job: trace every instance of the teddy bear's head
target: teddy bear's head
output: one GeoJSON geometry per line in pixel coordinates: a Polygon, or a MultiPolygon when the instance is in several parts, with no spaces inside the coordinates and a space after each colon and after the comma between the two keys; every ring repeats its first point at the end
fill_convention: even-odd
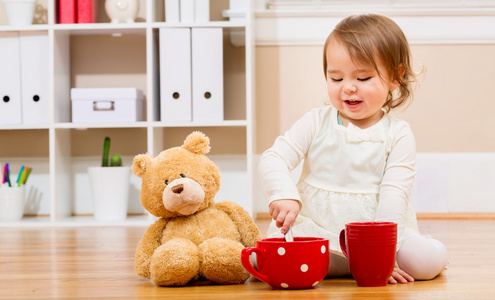
{"type": "Polygon", "coordinates": [[[142,154],[135,157],[131,168],[134,174],[142,178],[141,203],[150,213],[157,217],[167,218],[190,215],[202,210],[211,205],[220,187],[220,169],[205,155],[210,151],[209,138],[200,132],[193,132],[186,139],[181,147],[175,147],[162,151],[157,157],[153,158],[148,154],[142,154]]]}

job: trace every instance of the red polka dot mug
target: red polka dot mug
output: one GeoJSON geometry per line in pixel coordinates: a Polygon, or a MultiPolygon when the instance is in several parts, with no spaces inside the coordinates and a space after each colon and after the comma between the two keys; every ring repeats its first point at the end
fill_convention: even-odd
{"type": "Polygon", "coordinates": [[[258,240],[255,247],[251,247],[243,249],[241,254],[241,258],[244,268],[254,276],[260,280],[275,288],[284,289],[302,289],[314,287],[320,283],[326,275],[329,263],[329,239],[314,237],[294,237],[294,242],[286,242],[284,238],[270,238],[258,240]],[[250,256],[253,251],[256,255],[256,260],[258,271],[255,270],[250,260],[250,256]]]}

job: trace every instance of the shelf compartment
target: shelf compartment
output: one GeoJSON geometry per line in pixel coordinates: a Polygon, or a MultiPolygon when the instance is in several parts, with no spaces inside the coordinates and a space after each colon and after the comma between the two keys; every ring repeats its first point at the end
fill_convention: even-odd
{"type": "MultiPolygon", "coordinates": [[[[105,35],[73,35],[67,31],[56,31],[54,35],[55,49],[54,62],[55,66],[54,83],[55,121],[57,125],[71,122],[71,107],[70,92],[71,88],[105,88],[134,87],[142,90],[144,95],[143,108],[143,120],[146,121],[147,102],[146,46],[146,34],[126,34],[116,37],[105,35]]],[[[60,125],[61,128],[71,128],[73,125],[60,125]]]]}
{"type": "MultiPolygon", "coordinates": [[[[97,8],[96,6],[97,13],[97,17],[95,23],[90,24],[112,24],[110,19],[106,12],[105,7],[105,1],[97,1],[97,8]]],[[[137,15],[135,19],[135,23],[130,24],[142,24],[146,22],[147,0],[138,0],[139,4],[139,7],[137,15]]],[[[73,26],[87,25],[87,23],[81,23],[63,24],[57,23],[58,21],[57,9],[58,3],[57,1],[54,1],[53,6],[54,12],[55,10],[54,16],[56,25],[73,26]]]]}
{"type": "MultiPolygon", "coordinates": [[[[223,100],[224,118],[225,122],[236,122],[239,120],[246,120],[247,113],[246,94],[247,96],[246,75],[246,50],[245,46],[237,46],[232,44],[231,39],[232,33],[245,33],[245,28],[223,28],[223,100]]],[[[155,78],[159,78],[160,74],[159,65],[160,67],[159,28],[153,29],[153,49],[156,51],[154,57],[154,62],[151,67],[155,78]]],[[[154,112],[160,112],[161,101],[160,90],[160,82],[157,80],[154,84],[156,85],[152,103],[154,112]]],[[[153,115],[154,121],[160,121],[168,123],[166,120],[162,120],[158,113],[153,115]]],[[[190,126],[195,126],[194,121],[192,121],[190,126]]]]}
{"type": "Polygon", "coordinates": [[[0,163],[4,164],[9,162],[10,172],[10,180],[12,185],[16,185],[17,179],[22,166],[33,168],[25,185],[25,206],[24,213],[32,215],[49,215],[51,211],[51,202],[50,181],[51,183],[49,156],[49,129],[38,129],[36,130],[0,130],[0,163]]]}
{"type": "MultiPolygon", "coordinates": [[[[55,189],[56,193],[53,210],[53,218],[57,223],[73,215],[92,214],[92,198],[88,172],[88,167],[100,166],[104,139],[107,135],[111,140],[109,155],[117,153],[122,157],[123,166],[130,166],[135,155],[147,152],[147,128],[93,128],[85,130],[64,128],[55,129],[55,142],[57,146],[54,157],[57,176],[55,189]]],[[[129,196],[129,213],[145,213],[139,202],[140,179],[132,175],[129,196]]]]}

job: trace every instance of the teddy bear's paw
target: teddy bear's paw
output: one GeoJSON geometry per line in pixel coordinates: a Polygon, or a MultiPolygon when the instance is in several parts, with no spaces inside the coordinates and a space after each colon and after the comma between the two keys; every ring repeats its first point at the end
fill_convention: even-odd
{"type": "Polygon", "coordinates": [[[200,269],[200,273],[207,279],[220,284],[237,284],[245,282],[249,277],[250,275],[244,268],[241,261],[241,252],[244,246],[238,242],[227,239],[219,238],[212,238],[199,245],[201,262],[200,269]]]}
{"type": "Polygon", "coordinates": [[[162,286],[181,286],[186,284],[197,277],[199,270],[199,250],[197,246],[189,240],[185,239],[174,239],[167,242],[156,249],[152,257],[150,268],[151,280],[156,284],[162,286]]]}

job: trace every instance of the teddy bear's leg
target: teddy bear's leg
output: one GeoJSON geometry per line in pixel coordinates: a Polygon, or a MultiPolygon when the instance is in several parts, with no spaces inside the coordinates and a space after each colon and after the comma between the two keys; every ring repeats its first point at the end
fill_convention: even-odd
{"type": "Polygon", "coordinates": [[[150,279],[156,284],[162,286],[181,286],[186,284],[193,279],[197,278],[199,270],[199,250],[197,246],[189,240],[185,239],[173,239],[158,247],[153,254],[150,266],[150,279]]]}
{"type": "Polygon", "coordinates": [[[205,241],[199,245],[201,261],[200,270],[200,274],[211,281],[222,284],[237,284],[245,282],[249,277],[250,275],[244,268],[241,261],[241,252],[244,247],[241,243],[227,239],[219,238],[213,238],[205,241]]]}

